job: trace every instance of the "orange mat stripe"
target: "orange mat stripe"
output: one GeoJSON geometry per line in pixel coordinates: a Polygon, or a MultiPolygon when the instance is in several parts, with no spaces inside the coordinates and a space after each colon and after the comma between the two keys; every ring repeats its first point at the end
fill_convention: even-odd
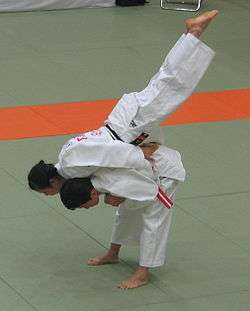
{"type": "Polygon", "coordinates": [[[243,89],[239,90],[234,90],[193,94],[175,113],[170,116],[167,121],[163,122],[164,125],[184,124],[202,122],[213,122],[246,119],[250,118],[250,89],[243,89]]]}
{"type": "MultiPolygon", "coordinates": [[[[78,102],[58,104],[23,106],[7,108],[0,108],[1,129],[0,130],[0,139],[4,140],[48,136],[62,135],[80,133],[100,126],[111,111],[117,100],[100,100],[88,102],[78,102]]],[[[250,89],[243,89],[241,90],[235,90],[194,94],[174,113],[165,121],[161,124],[166,125],[184,124],[200,122],[210,122],[245,119],[250,118],[250,89]]]]}

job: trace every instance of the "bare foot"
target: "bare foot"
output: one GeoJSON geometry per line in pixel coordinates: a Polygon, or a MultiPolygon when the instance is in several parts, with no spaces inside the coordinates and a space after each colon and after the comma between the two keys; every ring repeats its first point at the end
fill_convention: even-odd
{"type": "Polygon", "coordinates": [[[114,264],[119,262],[119,260],[118,256],[114,256],[107,254],[106,254],[102,256],[99,256],[89,259],[87,262],[88,265],[95,266],[107,264],[114,264]]]}
{"type": "Polygon", "coordinates": [[[148,282],[148,270],[147,268],[139,267],[133,275],[127,279],[121,282],[118,286],[118,288],[123,289],[128,289],[137,288],[141,286],[146,285],[148,282]]]}
{"type": "Polygon", "coordinates": [[[185,23],[186,23],[187,32],[185,33],[190,33],[199,38],[204,31],[212,20],[213,18],[217,16],[219,12],[217,10],[213,10],[204,13],[196,17],[187,19],[185,23]]]}

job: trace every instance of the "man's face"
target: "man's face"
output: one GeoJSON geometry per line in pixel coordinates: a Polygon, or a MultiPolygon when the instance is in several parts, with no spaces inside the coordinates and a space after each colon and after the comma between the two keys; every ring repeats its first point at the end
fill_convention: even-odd
{"type": "Polygon", "coordinates": [[[99,203],[99,195],[98,193],[94,188],[91,192],[91,199],[85,203],[80,205],[80,208],[88,209],[95,206],[99,203]]]}

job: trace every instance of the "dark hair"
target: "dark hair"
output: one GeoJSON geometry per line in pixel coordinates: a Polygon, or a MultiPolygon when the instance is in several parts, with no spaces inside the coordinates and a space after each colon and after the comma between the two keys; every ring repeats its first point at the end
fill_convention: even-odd
{"type": "Polygon", "coordinates": [[[42,159],[40,162],[33,166],[28,175],[28,181],[29,187],[33,190],[40,190],[50,186],[50,179],[54,177],[60,176],[57,171],[56,167],[52,164],[46,164],[42,159]]]}
{"type": "Polygon", "coordinates": [[[91,182],[90,178],[73,178],[65,181],[60,191],[60,197],[62,202],[66,208],[73,210],[77,208],[82,204],[86,203],[87,202],[91,199],[91,190],[94,189],[94,188],[91,182]]]}

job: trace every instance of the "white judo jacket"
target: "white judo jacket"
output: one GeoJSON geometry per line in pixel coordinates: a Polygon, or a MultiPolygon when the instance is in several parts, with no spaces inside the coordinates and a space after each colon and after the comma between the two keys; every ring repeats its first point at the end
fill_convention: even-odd
{"type": "MultiPolygon", "coordinates": [[[[185,170],[183,166],[179,152],[175,150],[162,146],[153,154],[151,163],[145,159],[143,154],[140,148],[135,146],[117,141],[112,141],[112,143],[98,143],[101,133],[97,135],[92,135],[90,131],[85,137],[85,139],[79,140],[76,138],[71,139],[63,151],[65,154],[69,148],[69,156],[63,155],[62,160],[56,166],[60,175],[66,178],[83,177],[91,175],[91,180],[93,185],[96,190],[102,193],[109,193],[118,196],[137,201],[154,201],[158,193],[161,178],[168,178],[179,181],[184,181],[185,177],[185,170]],[[86,154],[82,158],[82,145],[88,141],[89,138],[91,147],[90,156],[92,156],[93,145],[96,145],[98,156],[93,158],[96,165],[99,158],[100,163],[104,163],[103,167],[93,165],[89,167],[84,166],[83,159],[86,159],[86,154]],[[109,152],[108,157],[106,152],[109,152]],[[64,171],[68,172],[65,175],[64,171]]],[[[85,152],[89,149],[84,147],[85,152]]]]}
{"type": "Polygon", "coordinates": [[[70,139],[63,147],[59,155],[58,163],[55,165],[60,175],[67,179],[75,177],[87,177],[94,174],[99,168],[131,168],[140,169],[144,167],[146,162],[141,148],[118,140],[114,140],[106,127],[99,128],[99,129],[84,133],[77,137],[70,139]]]}

